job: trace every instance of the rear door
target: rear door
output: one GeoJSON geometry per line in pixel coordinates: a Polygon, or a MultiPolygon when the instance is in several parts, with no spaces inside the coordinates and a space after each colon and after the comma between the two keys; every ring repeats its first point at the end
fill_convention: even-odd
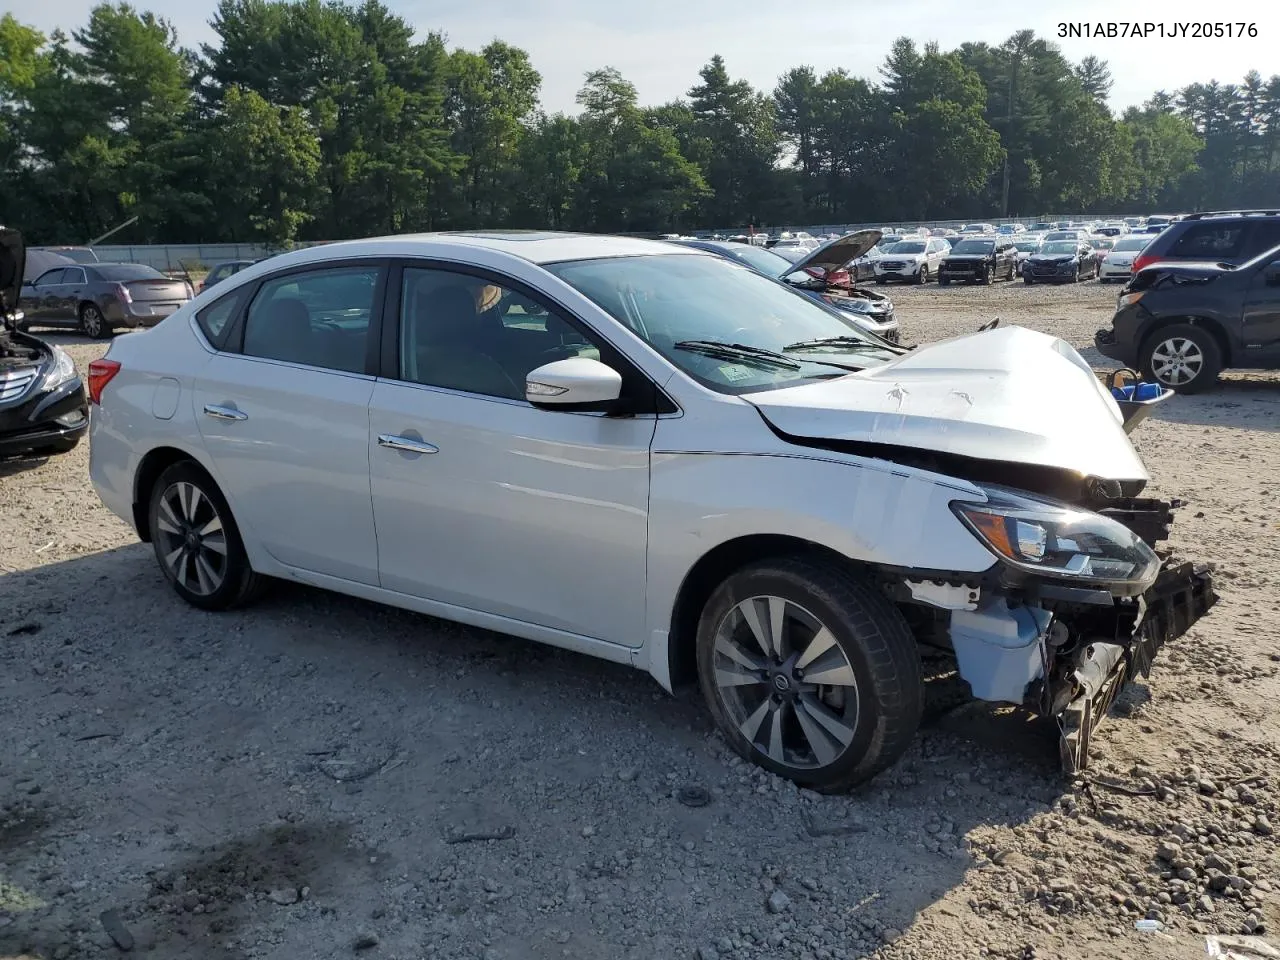
{"type": "Polygon", "coordinates": [[[1251,278],[1245,296],[1243,315],[1242,339],[1244,348],[1242,359],[1245,366],[1260,364],[1270,365],[1280,359],[1280,254],[1275,261],[1265,265],[1251,278]]]}
{"type": "Polygon", "coordinates": [[[64,271],[58,287],[53,317],[68,321],[78,319],[79,303],[88,298],[87,291],[88,278],[84,267],[67,267],[64,271]]]}
{"type": "Polygon", "coordinates": [[[377,585],[377,548],[369,486],[368,411],[380,326],[369,321],[380,312],[387,273],[382,261],[358,260],[315,264],[268,276],[247,291],[228,332],[206,330],[206,336],[223,344],[201,373],[194,392],[195,412],[204,444],[214,463],[218,479],[243,525],[274,559],[294,569],[360,583],[377,585]]]}

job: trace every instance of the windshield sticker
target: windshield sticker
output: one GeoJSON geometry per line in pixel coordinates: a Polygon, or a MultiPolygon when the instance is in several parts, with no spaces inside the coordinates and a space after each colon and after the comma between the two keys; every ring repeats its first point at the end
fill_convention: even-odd
{"type": "Polygon", "coordinates": [[[728,364],[717,367],[720,373],[728,382],[736,382],[751,378],[752,372],[748,367],[736,364],[728,364]]]}

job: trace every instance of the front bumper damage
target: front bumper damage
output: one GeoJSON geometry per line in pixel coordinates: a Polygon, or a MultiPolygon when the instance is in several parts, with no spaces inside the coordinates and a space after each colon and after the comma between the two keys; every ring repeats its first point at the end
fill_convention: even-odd
{"type": "Polygon", "coordinates": [[[1057,724],[1063,770],[1070,775],[1087,769],[1093,736],[1127,683],[1150,674],[1152,663],[1164,645],[1183,636],[1217,601],[1211,565],[1180,559],[1159,545],[1169,537],[1174,512],[1182,503],[1130,497],[1113,499],[1097,511],[1125,525],[1152,547],[1163,560],[1155,583],[1138,596],[1118,596],[1107,589],[1034,578],[1011,582],[998,568],[980,582],[949,578],[905,582],[897,597],[911,605],[934,607],[935,626],[929,646],[949,646],[955,656],[959,674],[978,700],[1019,705],[1057,724]]]}
{"type": "Polygon", "coordinates": [[[1114,609],[1114,632],[1109,640],[1096,633],[1081,645],[1056,678],[1042,687],[1040,710],[1054,716],[1060,729],[1060,748],[1063,770],[1070,774],[1087,768],[1091,738],[1126,684],[1137,677],[1149,678],[1153,660],[1164,645],[1186,633],[1217,601],[1210,565],[1202,563],[1167,561],[1154,585],[1134,603],[1114,609]],[[1066,696],[1070,698],[1059,710],[1059,705],[1066,696]]]}

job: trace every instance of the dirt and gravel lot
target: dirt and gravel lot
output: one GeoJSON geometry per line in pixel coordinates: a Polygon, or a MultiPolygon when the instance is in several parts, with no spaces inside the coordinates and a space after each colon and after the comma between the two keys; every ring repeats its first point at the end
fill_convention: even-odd
{"type": "MultiPolygon", "coordinates": [[[[284,584],[253,609],[216,616],[189,609],[165,586],[149,549],[98,503],[86,476],[87,444],[57,460],[0,465],[0,958],[94,958],[118,955],[193,960],[268,958],[691,958],[1168,958],[1204,956],[1204,933],[1280,932],[1280,646],[1280,376],[1228,374],[1215,392],[1172,401],[1138,431],[1158,494],[1186,498],[1173,543],[1218,565],[1223,600],[1208,618],[1163,653],[1150,680],[1133,688],[1103,731],[1091,781],[1065,782],[1056,771],[1053,738],[1013,711],[935,709],[907,759],[857,795],[810,796],[731,757],[693,695],[670,699],[643,674],[512,639],[284,584]],[[1135,920],[1159,917],[1166,933],[1136,933],[1135,920]]],[[[1083,348],[1110,314],[1115,287],[895,288],[907,339],[928,340],[968,331],[995,316],[1059,335],[1083,348]]],[[[104,346],[61,336],[82,369],[104,346]]]]}

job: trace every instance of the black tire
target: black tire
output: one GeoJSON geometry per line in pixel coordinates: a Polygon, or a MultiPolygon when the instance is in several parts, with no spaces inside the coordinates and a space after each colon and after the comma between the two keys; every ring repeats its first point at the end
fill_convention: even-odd
{"type": "MultiPolygon", "coordinates": [[[[203,469],[192,461],[179,461],[162,472],[149,494],[148,519],[153,547],[162,572],[173,588],[187,603],[202,609],[217,611],[230,609],[256,599],[265,587],[266,579],[252,570],[230,508],[217,486],[203,469]],[[212,512],[193,507],[192,527],[207,529],[211,515],[219,521],[225,551],[223,565],[214,564],[213,572],[218,575],[216,587],[206,592],[193,589],[181,580],[168,559],[176,544],[182,540],[188,517],[178,517],[184,523],[177,535],[168,532],[169,520],[161,517],[166,501],[180,484],[196,489],[212,512]]],[[[178,561],[189,578],[203,579],[196,567],[198,558],[184,554],[178,561]]],[[[165,517],[173,516],[175,511],[171,507],[165,517]]],[[[206,534],[206,541],[211,542],[213,534],[206,534]]],[[[203,556],[211,556],[210,551],[206,549],[203,556]]]]}
{"type": "Polygon", "coordinates": [[[885,285],[886,281],[884,278],[876,278],[875,283],[878,285],[885,285]]]}
{"type": "Polygon", "coordinates": [[[93,303],[82,303],[78,311],[80,332],[94,339],[102,339],[110,337],[112,333],[111,325],[102,314],[100,309],[93,303]]]}
{"type": "Polygon", "coordinates": [[[1009,270],[1006,280],[1012,282],[1016,279],[1017,271],[1017,266],[1016,261],[1010,263],[1009,270]]]}
{"type": "Polygon", "coordinates": [[[1033,281],[1032,277],[1028,274],[1024,274],[1023,279],[1025,285],[1032,285],[1033,281]]]}
{"type": "Polygon", "coordinates": [[[915,278],[915,283],[918,285],[922,285],[928,283],[929,279],[929,273],[927,263],[921,267],[915,278]]]}
{"type": "MultiPolygon", "coordinates": [[[[910,747],[923,711],[923,677],[917,646],[905,619],[883,594],[857,576],[826,561],[796,557],[785,557],[750,565],[727,578],[709,598],[698,624],[697,653],[700,686],[717,725],[733,748],[746,759],[806,787],[825,793],[843,792],[870,779],[894,763],[910,747]],[[792,662],[797,670],[789,688],[778,683],[777,674],[722,689],[716,678],[727,672],[763,677],[723,653],[727,635],[752,643],[751,625],[734,610],[754,597],[781,600],[790,616],[779,621],[793,624],[783,645],[788,658],[778,665],[766,655],[761,662],[782,673],[792,662]],[[781,763],[769,756],[773,720],[760,719],[754,736],[744,734],[742,717],[758,693],[759,700],[746,717],[779,715],[778,728],[793,740],[789,752],[779,733],[781,763]],[[823,626],[835,643],[806,663],[795,663],[802,649],[811,653],[812,626],[800,614],[823,626]],[[814,748],[815,706],[825,709],[827,718],[836,717],[848,738],[843,740],[823,723],[828,734],[821,750],[814,748]],[[820,672],[834,679],[836,671],[854,678],[853,684],[816,685],[806,693],[802,672],[821,662],[820,672]],[[750,694],[725,694],[750,687],[750,694]],[[764,733],[767,745],[754,742],[764,733]],[[830,701],[839,692],[838,707],[830,701]]],[[[771,605],[751,608],[771,614],[771,605]]]]}
{"type": "Polygon", "coordinates": [[[984,268],[981,283],[984,285],[991,285],[994,280],[994,269],[992,265],[988,264],[984,268]]]}
{"type": "Polygon", "coordinates": [[[1223,365],[1222,351],[1216,337],[1206,328],[1190,324],[1176,324],[1155,330],[1144,342],[1139,352],[1139,368],[1145,380],[1157,382],[1180,393],[1189,394],[1199,392],[1213,385],[1217,380],[1223,365]],[[1194,375],[1184,381],[1175,376],[1157,373],[1157,353],[1170,354],[1177,341],[1190,342],[1201,358],[1199,365],[1194,368],[1194,375]]]}
{"type": "Polygon", "coordinates": [[[944,286],[949,285],[950,279],[946,277],[939,276],[938,281],[938,286],[944,286]]]}

